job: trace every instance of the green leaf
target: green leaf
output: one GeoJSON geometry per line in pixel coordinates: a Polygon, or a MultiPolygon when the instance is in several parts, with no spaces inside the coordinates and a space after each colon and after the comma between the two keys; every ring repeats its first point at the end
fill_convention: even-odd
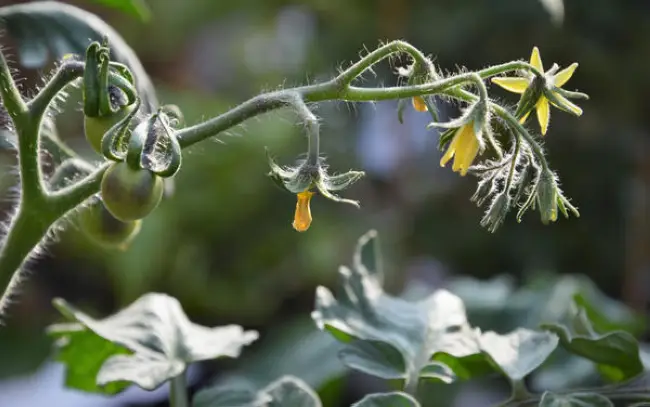
{"type": "Polygon", "coordinates": [[[103,387],[98,386],[96,382],[97,375],[105,361],[112,356],[120,354],[131,354],[129,350],[92,333],[80,323],[53,325],[47,332],[52,336],[58,338],[57,344],[58,350],[56,360],[67,365],[65,376],[65,386],[92,393],[116,394],[127,388],[131,384],[126,382],[116,382],[110,383],[103,387]]]}
{"type": "Polygon", "coordinates": [[[446,383],[452,383],[456,378],[456,376],[451,368],[447,365],[443,363],[437,362],[433,362],[423,367],[420,371],[420,378],[446,383]]]}
{"type": "Polygon", "coordinates": [[[339,352],[339,358],[345,365],[356,370],[385,379],[405,379],[406,368],[401,353],[391,345],[382,342],[374,341],[354,341],[347,347],[339,352]]]}
{"type": "Polygon", "coordinates": [[[228,383],[228,385],[216,386],[203,389],[197,392],[192,401],[192,407],[265,407],[271,401],[270,396],[262,392],[258,392],[246,382],[244,383],[228,383]]]}
{"type": "MultiPolygon", "coordinates": [[[[456,378],[463,380],[468,380],[476,377],[480,377],[494,372],[494,366],[486,357],[484,353],[479,353],[467,355],[461,357],[448,354],[443,352],[439,352],[433,357],[436,361],[443,364],[448,367],[456,378]]],[[[420,372],[422,377],[428,377],[424,370],[420,372]]]]}
{"type": "Polygon", "coordinates": [[[543,363],[557,347],[559,339],[555,334],[548,332],[538,332],[523,328],[520,328],[506,335],[500,335],[493,332],[487,332],[481,335],[480,340],[480,347],[509,379],[514,382],[523,380],[529,374],[543,363]]]}
{"type": "Polygon", "coordinates": [[[449,290],[460,297],[464,302],[471,322],[485,328],[501,332],[510,331],[520,327],[535,329],[542,323],[557,323],[574,314],[576,302],[584,306],[597,331],[625,330],[637,335],[644,331],[644,321],[642,316],[637,314],[627,306],[606,296],[598,288],[590,279],[582,275],[557,275],[545,273],[534,275],[523,287],[516,289],[510,276],[502,275],[489,280],[478,280],[473,278],[463,277],[453,280],[449,286],[449,290]]]}
{"type": "Polygon", "coordinates": [[[538,407],[613,407],[614,405],[609,399],[599,394],[593,393],[575,393],[563,395],[552,393],[547,391],[543,394],[538,407]]]}
{"type": "MultiPolygon", "coordinates": [[[[387,359],[392,370],[405,366],[401,374],[411,382],[417,379],[421,369],[428,365],[435,353],[442,352],[459,357],[479,353],[477,332],[469,326],[462,301],[456,296],[445,290],[437,291],[423,301],[411,302],[387,295],[381,287],[381,274],[370,272],[367,266],[360,260],[354,262],[354,268],[341,267],[340,274],[343,280],[343,292],[336,298],[328,288],[318,287],[316,294],[316,310],[311,314],[319,328],[328,331],[338,339],[344,342],[350,342],[354,339],[364,341],[382,342],[398,351],[404,360],[402,364],[393,363],[395,359],[386,356],[385,346],[379,357],[380,363],[373,370],[368,363],[358,363],[361,359],[357,348],[352,368],[364,367],[364,371],[380,376],[387,374],[387,359]]],[[[361,259],[366,247],[375,243],[376,233],[361,239],[354,259],[361,259]]]]}
{"type": "Polygon", "coordinates": [[[335,355],[342,349],[344,345],[336,341],[329,335],[317,329],[311,320],[303,320],[302,318],[296,321],[279,325],[275,332],[269,332],[263,344],[247,356],[247,363],[239,366],[233,374],[236,377],[242,377],[254,384],[254,388],[259,389],[265,386],[275,378],[288,375],[299,377],[313,388],[319,389],[327,383],[346,374],[348,370],[335,355]],[[283,355],[282,359],[277,357],[283,355]],[[313,368],[318,365],[318,369],[313,368]]]}
{"type": "Polygon", "coordinates": [[[121,36],[110,26],[96,15],[71,5],[52,1],[36,2],[0,7],[0,19],[3,29],[16,40],[19,60],[22,65],[28,68],[43,68],[49,60],[60,59],[69,54],[84,55],[87,47],[92,41],[101,41],[104,35],[108,36],[111,50],[111,60],[124,64],[131,70],[135,77],[138,93],[142,101],[142,110],[147,113],[155,111],[158,106],[157,97],[152,83],[136,54],[121,36]]]}
{"type": "Polygon", "coordinates": [[[259,392],[256,392],[250,389],[238,388],[230,386],[215,387],[205,390],[199,391],[194,398],[192,403],[192,407],[309,407],[323,407],[316,393],[305,383],[300,379],[290,376],[284,376],[270,384],[259,392]]]}
{"type": "Polygon", "coordinates": [[[301,380],[290,376],[286,376],[270,384],[262,393],[269,395],[272,400],[266,405],[269,407],[323,407],[316,393],[307,385],[301,380]]]}
{"type": "Polygon", "coordinates": [[[419,407],[420,405],[417,400],[408,394],[400,392],[393,392],[391,393],[372,394],[365,397],[360,401],[354,404],[352,407],[419,407]]]}
{"type": "Polygon", "coordinates": [[[645,328],[645,319],[643,315],[635,312],[624,304],[608,297],[603,294],[593,285],[587,289],[574,295],[574,301],[579,307],[583,308],[588,318],[592,323],[595,330],[602,333],[617,330],[623,330],[635,334],[640,334],[644,332],[645,328]]]}
{"type": "MultiPolygon", "coordinates": [[[[104,361],[97,375],[97,384],[103,386],[116,382],[126,381],[134,383],[146,390],[153,390],[168,380],[184,372],[189,363],[221,357],[238,357],[242,347],[257,339],[257,331],[245,331],[237,325],[209,328],[190,323],[177,300],[165,294],[150,293],[145,295],[123,310],[114,315],[97,321],[60,299],[55,300],[55,305],[65,317],[84,326],[88,335],[96,335],[129,350],[133,354],[115,354],[107,358],[101,354],[89,353],[85,350],[70,347],[70,353],[65,361],[70,368],[78,360],[91,357],[100,358],[104,361]]],[[[65,337],[77,331],[66,333],[60,324],[57,331],[65,337]]],[[[93,363],[101,363],[98,359],[93,363]]]]}
{"type": "Polygon", "coordinates": [[[96,2],[119,10],[137,17],[143,21],[148,21],[151,17],[151,12],[144,0],[93,0],[96,2]]]}
{"type": "Polygon", "coordinates": [[[622,331],[614,331],[603,334],[596,333],[584,310],[580,309],[574,319],[572,329],[560,324],[545,324],[541,327],[557,334],[563,347],[575,354],[588,359],[598,364],[600,372],[612,380],[619,381],[628,379],[638,375],[644,370],[639,353],[639,345],[637,341],[630,333],[622,331]]]}

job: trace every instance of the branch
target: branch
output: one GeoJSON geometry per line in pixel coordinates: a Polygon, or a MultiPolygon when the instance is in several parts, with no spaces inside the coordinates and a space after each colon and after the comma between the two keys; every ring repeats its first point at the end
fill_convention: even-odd
{"type": "Polygon", "coordinates": [[[59,68],[55,74],[31,101],[28,102],[27,106],[34,117],[43,117],[50,104],[63,89],[73,81],[83,75],[84,69],[84,63],[79,61],[65,61],[59,68]]]}
{"type": "Polygon", "coordinates": [[[14,122],[20,119],[27,114],[28,109],[14,81],[9,67],[3,52],[0,48],[0,93],[4,105],[9,115],[14,122]]]}

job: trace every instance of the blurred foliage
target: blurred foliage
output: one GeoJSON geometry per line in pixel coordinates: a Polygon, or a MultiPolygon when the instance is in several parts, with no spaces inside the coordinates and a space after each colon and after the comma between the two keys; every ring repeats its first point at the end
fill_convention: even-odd
{"type": "MultiPolygon", "coordinates": [[[[647,304],[647,280],[640,271],[648,265],[630,255],[649,246],[643,222],[631,222],[648,186],[641,164],[647,156],[649,118],[644,100],[650,86],[646,69],[650,46],[650,3],[603,0],[574,0],[565,4],[563,24],[555,25],[539,1],[500,0],[484,1],[379,0],[229,1],[149,1],[153,18],[147,24],[87,1],[69,1],[104,17],[136,51],[157,88],[160,102],[179,104],[189,124],[222,112],[263,89],[329,78],[341,64],[355,59],[362,46],[374,47],[378,40],[404,38],[431,54],[444,70],[453,70],[457,64],[471,68],[526,57],[533,44],[539,46],[548,61],[581,63],[571,85],[591,94],[581,121],[557,114],[546,140],[551,160],[580,209],[582,218],[546,227],[527,217],[522,224],[507,222],[495,236],[476,226],[481,212],[468,201],[472,186],[463,179],[451,181],[437,167],[438,154],[433,147],[414,154],[412,128],[397,125],[397,116],[382,118],[382,105],[321,104],[316,111],[323,119],[323,148],[333,169],[364,168],[365,157],[358,153],[358,137],[374,121],[401,142],[396,166],[389,175],[374,173],[349,191],[350,197],[362,201],[361,211],[320,200],[313,202],[314,224],[307,235],[297,234],[290,228],[295,199],[277,190],[268,178],[264,147],[285,158],[301,152],[304,142],[290,115],[274,113],[249,122],[212,143],[203,143],[188,151],[173,194],[144,222],[142,231],[127,251],[105,251],[92,246],[79,231],[69,228],[37,263],[6,328],[0,329],[0,375],[4,377],[33,371],[47,356],[50,344],[41,329],[55,318],[49,300],[57,295],[106,315],[150,291],[165,292],[178,298],[191,319],[205,325],[237,323],[260,330],[263,339],[250,351],[273,362],[274,349],[289,349],[301,336],[289,327],[302,317],[306,336],[317,331],[304,320],[313,305],[313,290],[317,285],[334,286],[337,265],[347,263],[354,240],[369,228],[377,228],[385,241],[387,271],[385,290],[394,293],[416,277],[433,286],[456,274],[481,278],[485,283],[464,296],[452,278],[448,288],[465,300],[470,323],[499,332],[560,320],[578,292],[588,298],[585,280],[574,275],[587,275],[606,294],[642,308],[647,304]],[[534,273],[551,269],[558,274],[534,273]],[[508,272],[508,278],[490,278],[508,272]]],[[[556,356],[532,379],[540,389],[598,382],[593,366],[579,358],[556,356]],[[565,376],[580,377],[579,383],[569,383],[565,376]]],[[[637,317],[599,294],[582,306],[596,327],[600,317],[638,336],[645,332],[637,317]]],[[[349,405],[378,384],[352,375],[346,383],[334,385],[331,405],[349,405]]],[[[60,136],[91,159],[93,153],[84,143],[79,112],[66,112],[58,122],[60,136]]],[[[13,179],[4,168],[14,163],[10,154],[1,154],[3,197],[13,179]]],[[[385,65],[366,81],[393,84],[392,67],[385,65]]],[[[35,87],[42,71],[24,70],[26,90],[35,87]]],[[[455,391],[447,390],[428,406],[444,405],[455,391]]],[[[246,370],[248,357],[231,371],[246,370]]],[[[73,93],[67,106],[74,109],[78,100],[73,93]]],[[[273,378],[259,378],[261,385],[267,385],[273,378]]],[[[213,373],[216,367],[206,363],[206,371],[213,373]]],[[[330,383],[334,381],[315,378],[313,382],[330,383]]],[[[0,0],[0,6],[16,2],[0,0]]]]}
{"type": "Polygon", "coordinates": [[[122,11],[137,17],[144,21],[148,21],[151,17],[151,12],[145,1],[146,0],[91,0],[96,2],[122,11]]]}

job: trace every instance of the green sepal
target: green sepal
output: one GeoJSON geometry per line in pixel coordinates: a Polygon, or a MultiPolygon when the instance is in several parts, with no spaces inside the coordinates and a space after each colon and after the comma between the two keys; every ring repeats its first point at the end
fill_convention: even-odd
{"type": "Polygon", "coordinates": [[[558,194],[557,185],[554,174],[547,170],[541,173],[537,189],[537,200],[542,223],[546,224],[557,220],[558,204],[558,194]]]}
{"type": "Polygon", "coordinates": [[[97,42],[93,42],[88,47],[86,51],[86,57],[83,80],[84,81],[83,88],[84,115],[90,117],[95,117],[99,116],[99,90],[100,86],[99,79],[99,70],[97,62],[98,54],[101,45],[97,42]]]}
{"type": "Polygon", "coordinates": [[[266,151],[270,169],[268,175],[278,187],[290,193],[295,194],[308,190],[313,185],[313,177],[311,171],[306,171],[304,163],[296,167],[288,167],[284,168],[278,165],[270,154],[268,148],[266,151]]]}
{"type": "Polygon", "coordinates": [[[108,115],[114,112],[111,103],[111,96],[109,88],[109,73],[110,51],[108,47],[101,47],[98,52],[97,57],[99,65],[99,76],[98,80],[99,86],[98,92],[99,98],[98,102],[99,104],[99,115],[102,116],[108,115]]]}
{"type": "Polygon", "coordinates": [[[516,119],[521,119],[533,110],[541,97],[542,97],[545,86],[545,79],[542,77],[535,76],[522,95],[518,103],[515,115],[516,119]]]}
{"type": "Polygon", "coordinates": [[[511,206],[511,200],[506,190],[493,199],[491,206],[486,212],[480,223],[481,226],[486,228],[493,234],[503,222],[511,206]]]}
{"type": "Polygon", "coordinates": [[[366,173],[362,171],[350,171],[345,173],[332,176],[327,175],[324,170],[322,172],[322,183],[325,188],[330,191],[337,191],[342,190],[347,188],[362,178],[366,173]]]}
{"type": "Polygon", "coordinates": [[[403,116],[404,110],[407,104],[405,99],[400,99],[398,100],[397,111],[397,115],[399,123],[402,124],[404,123],[403,116]]]}
{"type": "Polygon", "coordinates": [[[133,85],[128,78],[123,76],[117,72],[108,72],[108,92],[110,104],[110,111],[114,112],[126,105],[134,104],[138,96],[137,91],[133,85]],[[125,103],[120,103],[120,101],[116,101],[111,99],[111,88],[115,87],[125,94],[127,99],[125,103]]]}
{"type": "Polygon", "coordinates": [[[546,89],[544,91],[544,96],[556,107],[565,112],[577,117],[580,117],[580,114],[576,113],[571,107],[575,109],[579,106],[572,104],[567,98],[565,101],[561,101],[557,96],[555,92],[560,88],[556,88],[552,90],[546,89]]]}
{"type": "Polygon", "coordinates": [[[458,129],[456,128],[450,128],[441,133],[439,137],[438,149],[443,150],[448,143],[453,139],[453,137],[458,129]]]}
{"type": "Polygon", "coordinates": [[[342,198],[337,195],[331,193],[325,186],[322,181],[316,181],[315,185],[319,192],[326,198],[333,201],[340,203],[346,203],[354,206],[358,208],[360,207],[359,201],[348,199],[342,198]]]}
{"type": "Polygon", "coordinates": [[[435,100],[433,96],[425,95],[427,96],[422,96],[422,97],[427,108],[434,122],[438,122],[440,120],[438,111],[434,101],[435,100]]]}
{"type": "Polygon", "coordinates": [[[105,133],[102,138],[101,149],[102,155],[106,158],[113,161],[122,161],[125,159],[128,142],[128,132],[131,122],[138,112],[140,104],[139,98],[136,102],[136,107],[126,116],[105,133]]]}

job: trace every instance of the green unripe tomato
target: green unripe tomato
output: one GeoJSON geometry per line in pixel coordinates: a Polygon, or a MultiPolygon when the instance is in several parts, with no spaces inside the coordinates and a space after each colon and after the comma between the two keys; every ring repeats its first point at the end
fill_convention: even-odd
{"type": "Polygon", "coordinates": [[[78,214],[78,225],[82,232],[92,241],[99,246],[111,249],[118,249],[125,250],[133,239],[140,231],[142,221],[123,222],[117,219],[107,210],[105,206],[99,199],[87,206],[81,209],[78,214]]]}
{"type": "Polygon", "coordinates": [[[101,184],[101,193],[104,204],[110,213],[116,218],[124,222],[132,221],[144,218],[157,207],[162,197],[164,188],[163,178],[146,169],[133,169],[125,162],[116,162],[109,167],[103,177],[101,184]]]}
{"type": "Polygon", "coordinates": [[[136,106],[136,104],[132,104],[121,108],[114,113],[106,116],[92,117],[84,116],[84,127],[85,135],[87,140],[94,150],[100,154],[102,154],[102,139],[105,133],[115,125],[131,113],[136,106]]]}

